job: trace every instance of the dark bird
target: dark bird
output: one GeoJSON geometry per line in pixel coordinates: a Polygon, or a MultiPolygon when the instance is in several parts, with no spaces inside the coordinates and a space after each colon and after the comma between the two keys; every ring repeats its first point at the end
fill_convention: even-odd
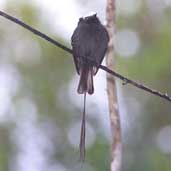
{"type": "Polygon", "coordinates": [[[71,45],[72,43],[74,61],[77,72],[80,76],[79,84],[78,87],[77,92],[80,94],[84,94],[84,107],[82,123],[81,131],[80,146],[80,159],[84,161],[85,151],[85,109],[86,93],[90,94],[94,94],[93,76],[96,75],[96,74],[103,59],[107,50],[109,40],[109,36],[105,26],[103,26],[96,15],[97,14],[95,14],[82,18],[80,18],[77,27],[74,32],[71,39],[71,45]]]}

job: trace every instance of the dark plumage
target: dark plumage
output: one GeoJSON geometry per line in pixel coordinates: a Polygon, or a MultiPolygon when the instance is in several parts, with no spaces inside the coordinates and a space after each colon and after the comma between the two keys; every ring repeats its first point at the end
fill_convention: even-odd
{"type": "Polygon", "coordinates": [[[80,160],[84,161],[85,155],[85,111],[86,93],[93,94],[94,92],[93,80],[93,76],[97,73],[99,66],[101,63],[105,55],[107,49],[109,38],[108,33],[105,27],[101,24],[99,20],[95,14],[84,18],[80,18],[78,24],[78,25],[73,34],[71,39],[72,41],[73,52],[74,60],[77,72],[80,76],[80,79],[77,91],[78,91],[79,94],[84,94],[84,106],[82,122],[81,130],[80,145],[80,160]]]}
{"type": "Polygon", "coordinates": [[[73,52],[74,60],[77,72],[80,75],[80,79],[77,91],[78,91],[79,95],[87,92],[90,94],[94,94],[93,77],[97,72],[99,67],[105,55],[107,49],[109,38],[108,33],[106,29],[100,22],[95,13],[94,15],[93,15],[84,18],[80,18],[78,24],[78,25],[73,34],[71,39],[72,41],[73,52]],[[97,64],[96,65],[89,62],[89,60],[93,61],[97,64]]]}

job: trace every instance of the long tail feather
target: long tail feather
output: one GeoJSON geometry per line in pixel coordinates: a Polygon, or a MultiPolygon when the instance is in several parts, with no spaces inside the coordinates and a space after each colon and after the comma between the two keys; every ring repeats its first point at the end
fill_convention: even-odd
{"type": "Polygon", "coordinates": [[[84,103],[83,114],[81,128],[80,143],[79,148],[80,146],[80,161],[84,161],[85,159],[85,141],[86,129],[85,118],[86,120],[85,116],[86,102],[86,91],[84,94],[84,103]]]}

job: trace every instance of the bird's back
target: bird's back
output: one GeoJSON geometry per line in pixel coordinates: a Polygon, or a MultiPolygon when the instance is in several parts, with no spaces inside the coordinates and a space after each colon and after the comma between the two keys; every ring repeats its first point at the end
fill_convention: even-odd
{"type": "Polygon", "coordinates": [[[99,22],[93,22],[87,23],[87,22],[83,20],[81,21],[80,21],[72,37],[72,39],[73,53],[76,59],[79,64],[78,65],[82,63],[85,63],[86,59],[89,59],[93,61],[98,65],[100,65],[104,57],[106,52],[109,39],[108,33],[107,32],[104,26],[99,22]]]}

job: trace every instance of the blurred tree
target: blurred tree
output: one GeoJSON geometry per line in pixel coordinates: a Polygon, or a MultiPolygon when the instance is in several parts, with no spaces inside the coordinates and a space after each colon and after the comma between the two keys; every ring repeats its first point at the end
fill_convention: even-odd
{"type": "MultiPolygon", "coordinates": [[[[71,105],[76,99],[69,99],[68,94],[68,85],[72,79],[74,71],[72,59],[63,51],[44,41],[20,27],[12,23],[1,18],[0,21],[0,120],[0,171],[14,170],[27,170],[25,168],[41,170],[64,170],[80,170],[77,164],[78,154],[69,141],[68,136],[70,130],[70,126],[81,118],[80,113],[80,108],[71,105]]],[[[122,116],[121,125],[123,133],[123,171],[131,171],[135,170],[150,171],[170,170],[170,152],[165,153],[157,143],[157,139],[162,128],[171,125],[170,112],[170,104],[167,102],[139,90],[133,87],[119,85],[119,89],[122,89],[118,92],[121,103],[122,116]]],[[[170,11],[168,6],[159,18],[159,14],[152,15],[144,2],[137,15],[124,17],[125,16],[118,16],[117,21],[118,32],[124,29],[136,30],[140,39],[140,47],[137,53],[129,58],[125,58],[121,55],[117,54],[117,70],[130,78],[137,80],[163,92],[171,93],[170,65],[171,61],[170,54],[171,34],[170,11]]],[[[94,126],[96,133],[96,138],[93,146],[87,149],[87,160],[85,164],[85,169],[91,171],[109,170],[109,142],[100,130],[101,126],[93,118],[89,117],[88,120],[94,126]]],[[[41,17],[40,9],[28,2],[11,1],[6,1],[6,7],[3,9],[16,16],[31,25],[43,31],[61,42],[65,43],[62,38],[56,37],[54,33],[50,31],[44,20],[41,17]]],[[[169,139],[160,138],[160,141],[170,143],[169,139]]],[[[72,139],[76,139],[79,134],[75,133],[72,139]]]]}

